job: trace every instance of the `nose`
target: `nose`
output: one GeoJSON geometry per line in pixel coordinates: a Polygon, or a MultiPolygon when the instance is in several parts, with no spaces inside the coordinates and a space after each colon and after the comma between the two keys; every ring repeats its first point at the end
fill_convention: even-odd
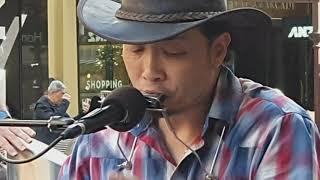
{"type": "Polygon", "coordinates": [[[144,67],[142,76],[143,76],[144,79],[150,81],[162,81],[164,80],[166,76],[165,74],[163,62],[160,55],[158,51],[156,50],[150,49],[146,54],[144,58],[143,67],[144,67]]]}

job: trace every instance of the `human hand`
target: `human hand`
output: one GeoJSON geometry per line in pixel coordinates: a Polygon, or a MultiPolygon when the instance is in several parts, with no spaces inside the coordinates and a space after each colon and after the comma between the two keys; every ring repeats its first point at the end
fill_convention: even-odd
{"type": "Polygon", "coordinates": [[[90,105],[90,100],[92,100],[87,98],[84,100],[82,100],[82,109],[84,113],[87,113],[89,111],[90,105]]]}
{"type": "Polygon", "coordinates": [[[64,99],[68,100],[70,103],[71,99],[71,95],[70,95],[67,93],[66,93],[61,97],[64,99]]]}
{"type": "Polygon", "coordinates": [[[134,176],[132,176],[124,175],[123,173],[119,172],[114,172],[110,173],[110,174],[108,179],[111,180],[138,180],[138,178],[134,176]]]}
{"type": "Polygon", "coordinates": [[[18,151],[24,151],[26,148],[21,140],[23,140],[28,143],[31,143],[32,139],[31,137],[35,136],[36,133],[31,128],[25,127],[0,127],[0,148],[4,149],[9,155],[14,156],[18,154],[18,151]]]}

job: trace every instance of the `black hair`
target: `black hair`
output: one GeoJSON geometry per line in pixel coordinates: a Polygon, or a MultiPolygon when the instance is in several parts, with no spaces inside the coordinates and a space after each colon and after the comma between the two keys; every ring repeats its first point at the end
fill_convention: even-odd
{"type": "MultiPolygon", "coordinates": [[[[214,22],[210,21],[208,21],[200,25],[199,26],[198,28],[203,35],[208,39],[209,43],[209,45],[220,35],[223,33],[227,32],[231,34],[229,35],[232,35],[231,30],[230,32],[231,28],[230,26],[227,22],[221,21],[214,22]]],[[[232,49],[231,45],[230,43],[224,62],[225,65],[230,66],[228,65],[233,66],[234,56],[234,52],[232,49]]],[[[231,69],[233,69],[232,67],[231,69]]]]}
{"type": "Polygon", "coordinates": [[[213,22],[209,21],[202,24],[198,27],[200,31],[209,41],[211,43],[220,35],[225,32],[229,32],[230,34],[230,29],[228,23],[220,21],[216,22],[213,22]]]}

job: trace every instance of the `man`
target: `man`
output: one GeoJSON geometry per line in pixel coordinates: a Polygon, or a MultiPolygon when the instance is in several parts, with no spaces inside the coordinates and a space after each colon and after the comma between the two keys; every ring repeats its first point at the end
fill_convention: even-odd
{"type": "MultiPolygon", "coordinates": [[[[65,117],[69,117],[70,116],[66,112],[69,106],[71,97],[70,96],[70,95],[65,92],[66,87],[65,86],[61,81],[55,80],[50,83],[50,84],[48,88],[47,95],[41,96],[37,102],[36,102],[34,110],[34,119],[45,120],[50,119],[50,117],[55,116],[65,117]]],[[[48,128],[46,127],[42,127],[40,128],[36,128],[36,134],[35,138],[47,144],[49,144],[58,137],[60,133],[58,132],[50,132],[48,128]]]]}
{"type": "Polygon", "coordinates": [[[226,11],[225,0],[145,0],[123,0],[121,5],[115,2],[106,0],[80,0],[78,7],[79,20],[89,29],[100,36],[109,40],[123,43],[123,59],[132,85],[142,92],[165,98],[161,105],[167,110],[162,116],[146,113],[142,121],[129,132],[119,134],[120,149],[117,144],[118,132],[109,129],[93,134],[81,136],[77,141],[72,154],[60,170],[60,179],[151,179],[278,179],[319,179],[319,133],[314,123],[303,109],[277,90],[266,87],[246,79],[237,78],[224,64],[231,43],[236,50],[247,44],[236,40],[243,34],[233,33],[236,28],[259,31],[269,31],[271,24],[270,17],[258,10],[248,8],[226,11]]]}

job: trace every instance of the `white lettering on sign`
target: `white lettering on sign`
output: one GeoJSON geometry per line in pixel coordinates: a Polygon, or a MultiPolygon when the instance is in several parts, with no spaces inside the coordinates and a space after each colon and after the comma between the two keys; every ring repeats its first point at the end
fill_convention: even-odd
{"type": "Polygon", "coordinates": [[[7,30],[5,37],[0,45],[0,68],[4,68],[7,62],[9,56],[17,38],[20,31],[20,29],[19,24],[21,27],[22,28],[24,24],[27,17],[27,15],[25,14],[23,14],[19,17],[20,16],[15,16],[11,24],[7,30]],[[21,20],[20,18],[21,16],[22,18],[21,20]]]}
{"type": "Polygon", "coordinates": [[[313,31],[313,26],[295,26],[294,28],[293,26],[288,36],[288,38],[305,38],[309,37],[309,36],[313,31]]]}
{"type": "Polygon", "coordinates": [[[228,9],[232,9],[241,7],[245,7],[264,8],[270,9],[285,10],[294,10],[295,8],[295,2],[291,1],[293,2],[287,1],[289,0],[282,2],[271,2],[268,0],[253,1],[249,0],[228,0],[227,3],[227,5],[228,9]]]}
{"type": "Polygon", "coordinates": [[[34,34],[23,34],[22,37],[22,42],[29,43],[39,42],[40,44],[42,41],[42,34],[43,33],[39,32],[40,33],[34,32],[34,34]]]}
{"type": "MultiPolygon", "coordinates": [[[[6,38],[5,33],[5,27],[4,26],[0,26],[0,39],[4,40],[6,38]]],[[[0,8],[4,5],[5,1],[6,0],[0,0],[0,8]]]]}
{"type": "Polygon", "coordinates": [[[5,28],[4,26],[0,26],[0,39],[2,39],[2,40],[6,39],[6,35],[5,28]]]}
{"type": "Polygon", "coordinates": [[[90,91],[88,90],[95,89],[99,89],[97,90],[104,89],[114,89],[122,86],[122,81],[120,80],[114,79],[116,80],[90,80],[86,81],[86,83],[85,90],[90,91]]]}
{"type": "Polygon", "coordinates": [[[0,8],[5,4],[5,0],[0,0],[0,8]]]}

